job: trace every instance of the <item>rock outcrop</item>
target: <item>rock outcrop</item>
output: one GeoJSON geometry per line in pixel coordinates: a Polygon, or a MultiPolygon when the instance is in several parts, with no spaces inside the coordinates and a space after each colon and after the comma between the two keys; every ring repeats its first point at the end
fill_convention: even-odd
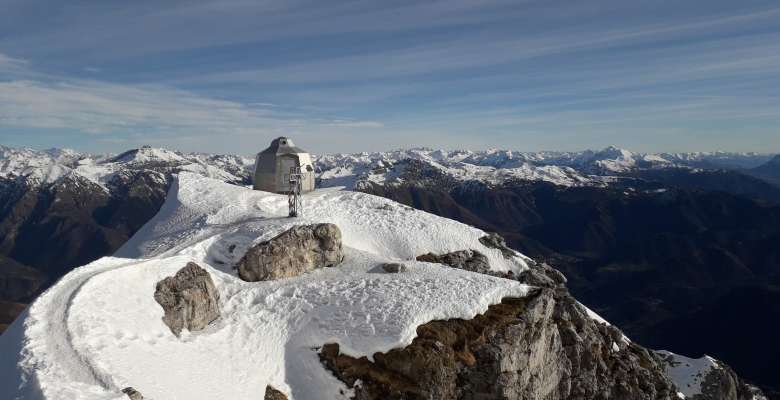
{"type": "Polygon", "coordinates": [[[439,255],[432,253],[421,255],[417,257],[417,261],[444,264],[457,268],[479,273],[490,274],[490,267],[488,258],[483,254],[475,250],[461,250],[439,255]]]}
{"type": "Polygon", "coordinates": [[[727,400],[766,400],[767,398],[759,389],[742,381],[730,367],[722,362],[706,355],[698,359],[692,359],[666,351],[658,351],[657,353],[663,361],[670,376],[676,376],[680,383],[682,391],[686,393],[687,399],[698,400],[722,399],[727,400]]]}
{"type": "Polygon", "coordinates": [[[127,388],[122,389],[122,393],[126,394],[129,398],[131,400],[144,400],[144,398],[142,394],[135,389],[131,387],[127,387],[127,388]]]}
{"type": "Polygon", "coordinates": [[[267,386],[266,389],[264,396],[264,400],[288,400],[287,396],[283,393],[270,386],[267,386]]]}
{"type": "Polygon", "coordinates": [[[237,265],[239,276],[243,280],[252,282],[294,277],[318,268],[334,266],[343,260],[341,233],[337,225],[326,223],[321,224],[296,226],[267,241],[258,244],[250,248],[237,265]]]}
{"type": "Polygon", "coordinates": [[[755,387],[747,384],[741,380],[731,368],[721,362],[717,361],[719,368],[714,368],[710,370],[703,380],[701,387],[701,394],[692,396],[692,400],[709,400],[713,399],[734,400],[766,400],[761,391],[755,387]]]}
{"type": "Polygon", "coordinates": [[[382,270],[388,273],[398,273],[405,272],[408,270],[407,269],[406,265],[399,263],[386,263],[381,265],[382,270]]]}
{"type": "Polygon", "coordinates": [[[323,347],[320,356],[325,365],[340,379],[355,390],[355,399],[523,399],[677,399],[675,387],[665,374],[661,360],[640,346],[622,340],[622,334],[615,328],[592,321],[574,300],[551,289],[538,289],[526,298],[507,299],[471,320],[432,321],[417,328],[418,336],[409,347],[374,354],[374,363],[365,358],[356,359],[339,353],[338,345],[330,344],[323,347]]]}
{"type": "Polygon", "coordinates": [[[485,236],[480,238],[479,241],[486,247],[500,250],[505,258],[509,258],[517,256],[517,252],[507,246],[505,239],[497,233],[489,233],[485,236]]]}
{"type": "MultiPolygon", "coordinates": [[[[526,298],[506,298],[471,320],[456,319],[431,322],[417,327],[417,338],[407,347],[373,355],[373,362],[364,357],[355,358],[340,353],[338,344],[327,344],[320,350],[320,359],[335,376],[353,389],[357,400],[392,399],[457,399],[472,400],[495,399],[530,400],[535,399],[554,400],[575,399],[666,400],[679,399],[677,389],[666,372],[665,363],[662,357],[628,340],[617,328],[593,318],[569,293],[564,285],[566,281],[561,273],[543,263],[530,263],[530,269],[519,274],[491,272],[478,252],[467,250],[441,255],[424,255],[417,260],[442,263],[468,270],[487,270],[490,275],[513,279],[536,286],[526,298]]],[[[712,400],[747,400],[725,387],[740,380],[734,375],[735,380],[712,378],[712,400]]],[[[490,248],[505,247],[501,238],[489,237],[490,248]]],[[[504,252],[505,257],[514,257],[515,253],[504,252]]]]}
{"type": "Polygon", "coordinates": [[[168,277],[157,283],[154,297],[164,310],[163,321],[177,337],[184,328],[193,331],[201,330],[220,316],[219,299],[219,294],[209,273],[195,263],[190,262],[172,277],[168,277]]]}

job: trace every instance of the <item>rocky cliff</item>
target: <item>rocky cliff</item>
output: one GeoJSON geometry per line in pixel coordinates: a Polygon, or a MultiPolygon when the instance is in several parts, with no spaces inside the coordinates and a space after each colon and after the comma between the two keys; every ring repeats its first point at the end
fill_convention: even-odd
{"type": "MultiPolygon", "coordinates": [[[[602,320],[575,300],[567,291],[563,275],[545,264],[532,264],[531,269],[516,277],[509,273],[502,276],[538,287],[525,298],[507,298],[472,320],[456,319],[430,322],[417,328],[417,337],[409,347],[373,354],[373,359],[351,357],[340,353],[338,344],[324,345],[320,353],[321,362],[354,391],[356,400],[388,399],[511,399],[515,400],[602,399],[648,400],[686,398],[678,387],[688,378],[668,374],[670,360],[631,341],[618,329],[602,320]]],[[[721,362],[722,367],[705,371],[700,391],[689,397],[694,399],[749,400],[762,398],[760,391],[745,383],[721,362]]],[[[455,268],[474,270],[474,257],[464,259],[464,251],[436,256],[427,254],[417,260],[446,263],[455,268]]],[[[481,242],[493,242],[503,249],[506,256],[512,253],[493,235],[481,242]]]]}

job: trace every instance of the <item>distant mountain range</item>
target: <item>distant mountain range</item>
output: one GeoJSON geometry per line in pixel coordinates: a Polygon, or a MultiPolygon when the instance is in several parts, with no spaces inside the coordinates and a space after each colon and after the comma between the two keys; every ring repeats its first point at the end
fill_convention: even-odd
{"type": "Polygon", "coordinates": [[[780,186],[780,155],[777,155],[766,163],[757,167],[752,168],[746,171],[747,173],[753,176],[758,177],[767,181],[775,184],[780,186]]]}
{"type": "Polygon", "coordinates": [[[606,186],[627,177],[635,176],[636,172],[675,170],[684,170],[691,174],[714,170],[742,172],[746,175],[759,176],[752,171],[771,161],[773,155],[753,153],[698,152],[692,153],[663,153],[655,154],[635,153],[612,146],[599,151],[588,150],[579,152],[523,152],[503,150],[474,151],[452,151],[417,149],[369,153],[325,155],[316,158],[322,184],[330,186],[345,186],[349,188],[358,188],[367,183],[395,184],[404,182],[404,171],[409,161],[424,165],[459,181],[476,181],[493,184],[511,181],[544,181],[563,186],[606,186]]]}
{"type": "MultiPolygon", "coordinates": [[[[780,159],[769,154],[716,152],[666,153],[637,153],[614,147],[608,147],[599,151],[588,150],[577,152],[525,152],[505,150],[488,150],[484,151],[413,149],[384,152],[326,155],[315,156],[318,172],[322,183],[331,186],[359,187],[363,182],[395,183],[400,179],[406,162],[413,160],[426,164],[459,181],[477,181],[491,183],[520,180],[531,181],[545,181],[564,186],[603,186],[625,175],[646,170],[687,169],[697,173],[703,170],[734,170],[762,178],[776,179],[780,159]]],[[[198,153],[188,153],[148,147],[130,150],[118,155],[93,155],[65,149],[52,149],[40,151],[0,146],[0,179],[23,178],[30,183],[51,184],[62,178],[76,174],[104,187],[118,170],[152,170],[160,172],[190,171],[227,182],[248,183],[255,158],[233,155],[214,155],[198,153]]]]}

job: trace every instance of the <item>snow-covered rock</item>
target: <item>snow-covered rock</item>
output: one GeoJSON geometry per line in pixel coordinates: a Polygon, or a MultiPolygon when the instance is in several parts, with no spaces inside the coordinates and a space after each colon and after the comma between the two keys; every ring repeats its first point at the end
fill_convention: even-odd
{"type": "Polygon", "coordinates": [[[664,361],[667,373],[679,390],[680,399],[701,400],[719,398],[755,400],[766,400],[765,396],[757,389],[740,381],[737,375],[726,365],[716,359],[706,355],[696,359],[687,357],[664,350],[665,351],[657,351],[664,361]]]}

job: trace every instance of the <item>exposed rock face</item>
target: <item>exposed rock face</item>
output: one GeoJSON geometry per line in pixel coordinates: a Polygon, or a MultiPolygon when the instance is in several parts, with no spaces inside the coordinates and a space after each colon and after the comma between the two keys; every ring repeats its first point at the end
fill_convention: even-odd
{"type": "Polygon", "coordinates": [[[407,267],[403,264],[399,263],[385,263],[387,264],[382,264],[382,268],[385,272],[390,273],[398,273],[407,271],[407,267]]]}
{"type": "Polygon", "coordinates": [[[416,257],[417,261],[445,264],[456,268],[463,269],[468,271],[486,274],[490,274],[490,267],[488,258],[483,254],[475,250],[462,250],[439,255],[431,253],[426,254],[416,257]]]}
{"type": "Polygon", "coordinates": [[[743,382],[730,367],[718,361],[720,368],[714,368],[705,376],[701,386],[702,394],[692,396],[692,400],[709,400],[713,399],[734,400],[759,400],[766,399],[760,391],[756,388],[743,382]]]}
{"type": "Polygon", "coordinates": [[[504,238],[496,233],[487,233],[489,234],[479,239],[480,243],[481,243],[487,247],[500,250],[505,258],[510,258],[516,256],[517,254],[515,251],[508,247],[504,238]]]}
{"type": "Polygon", "coordinates": [[[168,277],[157,283],[154,298],[162,307],[165,313],[163,320],[175,335],[179,336],[182,329],[186,328],[191,331],[201,330],[220,316],[219,301],[219,295],[209,273],[195,263],[190,262],[172,277],[168,277]]]}
{"type": "Polygon", "coordinates": [[[514,277],[508,274],[503,277],[510,279],[514,279],[529,285],[539,287],[549,288],[564,287],[567,281],[564,275],[559,271],[551,267],[545,263],[536,263],[530,265],[528,270],[521,272],[518,276],[514,277]]]}
{"type": "Polygon", "coordinates": [[[661,350],[658,354],[664,362],[670,376],[677,376],[681,386],[686,386],[689,391],[693,385],[697,394],[688,394],[688,399],[697,400],[722,399],[727,400],[765,400],[766,398],[759,389],[742,381],[730,367],[722,362],[707,356],[697,359],[692,359],[661,350]]]}
{"type": "Polygon", "coordinates": [[[126,394],[130,399],[131,400],[143,400],[144,398],[140,392],[131,387],[127,387],[122,390],[122,393],[126,394]]]}
{"type": "Polygon", "coordinates": [[[264,400],[288,400],[287,396],[285,395],[281,392],[270,386],[267,386],[265,391],[264,400]]]}
{"type": "Polygon", "coordinates": [[[623,342],[617,329],[593,322],[570,296],[551,289],[540,289],[526,298],[506,300],[471,320],[436,321],[417,327],[418,336],[409,347],[375,355],[373,363],[364,358],[356,359],[339,353],[338,345],[330,344],[323,347],[320,358],[336,376],[355,390],[356,399],[528,399],[676,399],[676,390],[665,374],[660,360],[639,346],[623,342]]]}
{"type": "MultiPolygon", "coordinates": [[[[530,262],[530,268],[516,276],[511,272],[501,272],[491,271],[488,258],[477,250],[462,250],[439,255],[429,253],[417,257],[418,261],[444,264],[456,268],[503,278],[516,280],[537,287],[554,288],[565,285],[567,281],[563,274],[545,263],[530,262]]],[[[500,235],[494,233],[480,238],[480,242],[488,247],[500,250],[505,258],[517,257],[517,252],[507,247],[505,241],[500,235]]]]}
{"type": "MultiPolygon", "coordinates": [[[[664,361],[659,355],[627,340],[617,328],[597,321],[567,292],[564,275],[543,263],[531,263],[531,268],[518,276],[507,273],[488,272],[492,275],[518,280],[538,287],[528,297],[516,299],[509,298],[488,308],[487,312],[470,320],[434,321],[417,327],[418,337],[407,347],[373,355],[374,363],[363,357],[358,359],[340,354],[338,344],[324,345],[319,356],[328,369],[355,391],[357,400],[390,399],[453,399],[476,400],[492,399],[533,400],[596,399],[645,400],[678,399],[677,389],[666,373],[664,361]]],[[[751,397],[740,397],[740,391],[754,394],[733,373],[711,378],[708,400],[746,400],[751,397]]],[[[438,262],[469,270],[482,268],[474,268],[474,251],[461,251],[438,256],[425,254],[422,261],[438,262]]],[[[500,246],[501,240],[488,237],[489,241],[500,246]]],[[[516,254],[504,253],[509,258],[516,254]]]]}
{"type": "Polygon", "coordinates": [[[267,241],[258,244],[249,249],[237,265],[240,278],[250,282],[294,277],[318,268],[334,266],[343,260],[341,233],[338,227],[333,224],[325,223],[321,224],[296,226],[267,241]]]}

